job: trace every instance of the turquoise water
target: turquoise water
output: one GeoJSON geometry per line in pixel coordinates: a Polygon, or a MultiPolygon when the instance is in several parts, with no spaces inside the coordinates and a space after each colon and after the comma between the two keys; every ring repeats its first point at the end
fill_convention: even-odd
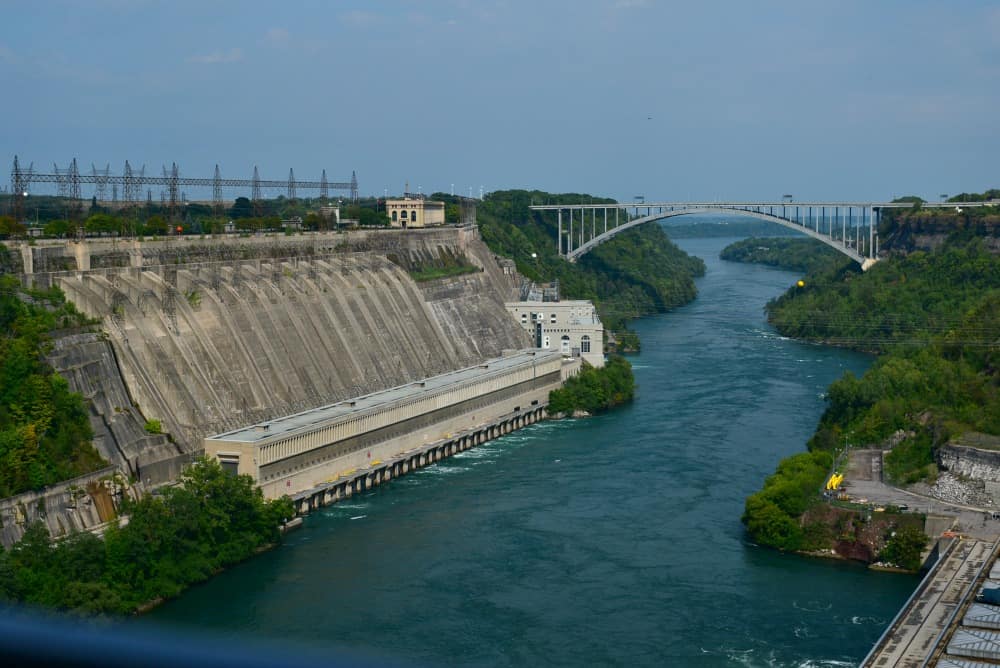
{"type": "Polygon", "coordinates": [[[307,517],[304,528],[288,536],[285,545],[221,575],[140,619],[138,624],[168,624],[220,634],[224,639],[277,638],[291,645],[345,650],[420,665],[562,665],[801,666],[854,665],[862,658],[917,583],[914,577],[872,572],[854,565],[781,554],[749,544],[739,520],[745,496],[758,488],[780,458],[802,450],[823,409],[822,392],[846,369],[861,373],[871,361],[863,355],[785,340],[766,326],[761,307],[799,277],[784,271],[718,261],[718,251],[733,239],[685,239],[679,245],[707,262],[697,301],[672,313],[635,322],[644,350],[632,358],[639,389],[637,401],[626,408],[592,419],[541,423],[398,480],[370,494],[307,517]]]}

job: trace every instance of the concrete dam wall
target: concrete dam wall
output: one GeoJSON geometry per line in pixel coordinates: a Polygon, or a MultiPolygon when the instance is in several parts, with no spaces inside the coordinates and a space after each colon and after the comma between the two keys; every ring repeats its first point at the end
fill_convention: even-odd
{"type": "MultiPolygon", "coordinates": [[[[58,284],[83,313],[101,320],[129,394],[144,418],[159,419],[183,454],[197,450],[205,436],[456,369],[530,345],[527,335],[506,313],[502,303],[513,296],[516,277],[505,273],[471,227],[426,230],[335,233],[269,238],[180,239],[167,242],[72,244],[29,249],[23,256],[26,276],[37,285],[58,284]],[[417,284],[387,254],[431,260],[441,253],[460,254],[482,271],[417,284]],[[40,263],[63,270],[43,273],[40,263]]],[[[150,465],[177,455],[177,451],[136,434],[115,446],[128,451],[127,459],[150,465]]],[[[72,385],[79,391],[90,383],[82,374],[72,385]]],[[[104,404],[120,407],[121,398],[104,404]]]]}

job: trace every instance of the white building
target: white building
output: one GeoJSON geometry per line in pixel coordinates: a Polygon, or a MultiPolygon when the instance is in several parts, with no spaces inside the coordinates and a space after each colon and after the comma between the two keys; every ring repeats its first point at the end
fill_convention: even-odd
{"type": "Polygon", "coordinates": [[[603,326],[592,303],[586,300],[567,300],[563,301],[527,301],[509,302],[504,305],[526,331],[532,334],[536,347],[560,351],[564,357],[581,357],[596,368],[604,365],[603,342],[603,326]]]}

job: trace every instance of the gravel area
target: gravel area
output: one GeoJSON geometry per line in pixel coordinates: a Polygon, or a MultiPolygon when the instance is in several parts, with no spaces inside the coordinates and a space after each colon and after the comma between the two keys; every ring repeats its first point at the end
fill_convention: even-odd
{"type": "Polygon", "coordinates": [[[982,481],[966,480],[944,470],[939,475],[936,482],[931,486],[924,483],[918,483],[909,488],[916,493],[932,497],[946,502],[983,508],[989,508],[993,507],[992,497],[985,492],[985,485],[982,481]]]}

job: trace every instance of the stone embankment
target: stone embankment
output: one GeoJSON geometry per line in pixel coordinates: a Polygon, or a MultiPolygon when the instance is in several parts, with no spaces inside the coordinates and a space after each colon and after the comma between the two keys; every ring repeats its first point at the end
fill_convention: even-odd
{"type": "Polygon", "coordinates": [[[985,482],[981,480],[964,479],[948,471],[942,471],[933,484],[919,483],[913,485],[912,489],[915,493],[931,497],[952,504],[980,508],[990,508],[993,504],[992,497],[985,491],[985,482]]]}
{"type": "Polygon", "coordinates": [[[125,476],[151,486],[174,478],[182,463],[198,451],[205,436],[461,368],[530,345],[529,337],[506,312],[503,303],[515,297],[518,277],[498,262],[472,227],[423,230],[327,233],[266,237],[182,238],[158,241],[26,244],[13,254],[28,286],[58,285],[83,313],[100,320],[101,334],[79,334],[56,339],[52,363],[90,402],[97,447],[125,476]],[[389,257],[413,257],[423,264],[442,254],[461,257],[480,268],[480,272],[419,283],[389,257]],[[159,419],[170,438],[148,434],[143,427],[147,419],[159,419]]]}

